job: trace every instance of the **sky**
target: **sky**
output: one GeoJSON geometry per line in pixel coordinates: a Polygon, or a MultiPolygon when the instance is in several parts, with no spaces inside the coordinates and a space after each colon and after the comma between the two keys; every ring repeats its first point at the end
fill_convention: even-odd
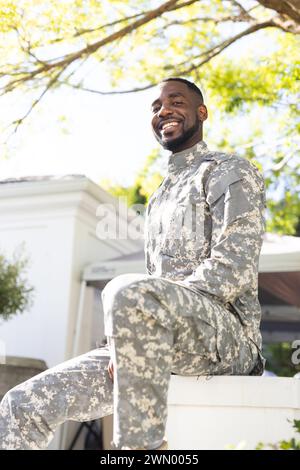
{"type": "MultiPolygon", "coordinates": [[[[151,91],[141,92],[139,94],[103,96],[65,88],[50,94],[41,103],[39,107],[18,130],[16,135],[9,140],[9,156],[5,159],[0,159],[0,178],[17,177],[28,175],[71,174],[84,174],[96,182],[106,178],[110,179],[124,185],[131,183],[134,176],[141,167],[146,157],[157,144],[152,134],[150,126],[150,99],[151,91]]],[[[2,120],[5,114],[5,110],[2,106],[2,120]]]]}

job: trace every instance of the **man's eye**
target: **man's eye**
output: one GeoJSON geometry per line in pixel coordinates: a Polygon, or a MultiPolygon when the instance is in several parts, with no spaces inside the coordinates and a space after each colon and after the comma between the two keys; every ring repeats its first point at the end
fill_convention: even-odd
{"type": "Polygon", "coordinates": [[[184,103],[180,101],[177,101],[172,104],[177,105],[181,105],[184,103]]]}
{"type": "Polygon", "coordinates": [[[160,108],[158,106],[153,108],[152,107],[152,112],[155,113],[157,113],[158,112],[160,108]]]}

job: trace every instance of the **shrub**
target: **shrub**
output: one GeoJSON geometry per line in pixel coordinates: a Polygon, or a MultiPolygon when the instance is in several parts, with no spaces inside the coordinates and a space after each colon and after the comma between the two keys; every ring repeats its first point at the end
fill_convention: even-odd
{"type": "MultiPolygon", "coordinates": [[[[257,447],[257,450],[271,449],[274,450],[300,450],[300,440],[295,440],[297,439],[293,438],[287,441],[285,440],[278,441],[280,442],[273,444],[267,444],[259,443],[257,447]]],[[[293,425],[293,426],[296,430],[296,432],[300,434],[300,420],[294,420],[293,425]]]]}
{"type": "Polygon", "coordinates": [[[15,314],[22,313],[31,305],[32,299],[33,288],[29,285],[27,280],[24,276],[28,263],[28,259],[24,257],[22,253],[17,255],[16,251],[11,260],[7,259],[5,256],[0,254],[0,318],[6,320],[15,314]]]}

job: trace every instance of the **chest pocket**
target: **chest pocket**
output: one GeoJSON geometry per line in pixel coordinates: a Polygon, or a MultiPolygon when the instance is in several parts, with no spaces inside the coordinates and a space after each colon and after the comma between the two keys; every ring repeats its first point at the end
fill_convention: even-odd
{"type": "Polygon", "coordinates": [[[204,197],[202,197],[200,192],[195,188],[187,195],[185,199],[179,202],[176,206],[172,215],[167,229],[165,235],[162,251],[169,256],[186,260],[190,262],[198,262],[201,255],[202,249],[205,239],[205,224],[206,202],[204,197]]]}

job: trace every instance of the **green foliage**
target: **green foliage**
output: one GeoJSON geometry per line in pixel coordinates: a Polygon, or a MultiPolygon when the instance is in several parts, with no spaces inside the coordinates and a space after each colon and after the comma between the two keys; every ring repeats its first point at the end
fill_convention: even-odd
{"type": "Polygon", "coordinates": [[[270,215],[267,224],[267,231],[277,233],[283,235],[295,235],[300,236],[300,198],[298,192],[293,194],[292,194],[290,190],[286,190],[283,199],[279,201],[275,201],[270,198],[268,202],[268,207],[270,215]]]}
{"type": "MultiPolygon", "coordinates": [[[[290,440],[286,441],[287,440],[282,440],[277,443],[273,444],[265,444],[260,442],[255,449],[260,450],[268,449],[275,450],[300,450],[300,439],[298,440],[295,438],[291,438],[290,440]]],[[[296,432],[296,433],[300,434],[300,420],[294,420],[293,422],[293,426],[296,432]]]]}
{"type": "Polygon", "coordinates": [[[125,187],[113,184],[112,182],[104,180],[99,184],[111,194],[116,197],[125,197],[127,202],[127,206],[131,206],[135,204],[140,204],[145,205],[146,201],[146,198],[142,192],[141,186],[137,183],[129,187],[125,187]]]}
{"type": "Polygon", "coordinates": [[[253,103],[263,106],[275,106],[280,115],[282,110],[277,106],[282,105],[294,104],[292,111],[299,115],[299,104],[296,99],[300,89],[300,60],[298,52],[300,41],[296,36],[277,31],[270,33],[265,32],[265,38],[273,47],[273,51],[249,51],[246,57],[237,59],[221,56],[212,63],[207,66],[209,73],[206,79],[205,75],[202,80],[210,93],[210,99],[217,103],[219,109],[222,108],[227,114],[242,110],[249,112],[253,103]]]}
{"type": "Polygon", "coordinates": [[[279,343],[274,343],[265,345],[263,349],[263,354],[266,359],[266,368],[274,373],[279,376],[284,377],[292,377],[298,372],[300,372],[300,365],[294,365],[291,361],[292,355],[294,351],[291,346],[291,343],[287,342],[281,342],[279,343]]]}
{"type": "MultiPolygon", "coordinates": [[[[150,86],[169,75],[180,75],[197,82],[205,91],[210,116],[207,126],[209,139],[216,144],[223,135],[222,148],[241,153],[255,162],[262,170],[266,179],[268,194],[268,230],[289,234],[297,234],[300,226],[300,166],[298,162],[300,137],[300,42],[299,35],[286,31],[284,26],[264,26],[265,21],[272,19],[277,12],[263,7],[258,1],[244,2],[249,12],[245,13],[238,2],[224,0],[180,1],[139,27],[132,27],[127,33],[121,34],[122,29],[145,17],[150,10],[167,2],[138,0],[131,2],[116,0],[60,0],[0,0],[0,82],[1,94],[25,91],[32,94],[35,105],[46,91],[66,84],[80,89],[90,82],[85,70],[91,70],[94,76],[104,71],[112,89],[120,90],[150,86]],[[245,129],[239,132],[239,124],[230,127],[230,121],[237,118],[249,128],[248,135],[242,139],[245,129]],[[266,119],[259,124],[249,120],[252,112],[259,109],[266,119]],[[257,31],[243,37],[242,33],[254,25],[260,26],[257,31]],[[215,131],[218,119],[223,124],[219,132],[215,131]],[[103,40],[101,47],[91,47],[103,40]],[[234,40],[228,48],[227,40],[234,40]]],[[[146,163],[147,176],[139,174],[131,188],[110,187],[111,192],[128,196],[129,204],[145,202],[161,180],[161,171],[155,171],[146,163]]],[[[29,95],[22,93],[26,108],[29,95]]],[[[17,116],[15,123],[23,122],[23,117],[17,116]]]]}
{"type": "Polygon", "coordinates": [[[24,277],[24,273],[28,264],[28,260],[22,255],[15,254],[11,260],[8,259],[2,255],[0,255],[0,318],[6,320],[15,314],[22,313],[31,305],[33,289],[24,277]]]}
{"type": "Polygon", "coordinates": [[[221,57],[207,66],[209,70],[208,79],[203,78],[204,85],[207,86],[210,102],[222,117],[227,116],[222,129],[223,140],[218,143],[227,151],[236,151],[257,162],[265,177],[268,203],[267,222],[267,230],[281,234],[299,235],[300,207],[300,172],[299,155],[300,133],[300,57],[298,52],[300,45],[299,37],[277,31],[265,35],[273,40],[273,50],[266,54],[264,50],[249,52],[245,58],[237,61],[233,58],[221,57]],[[244,142],[237,131],[239,124],[236,119],[240,116],[242,120],[249,115],[248,126],[252,130],[247,134],[247,129],[243,129],[244,142]],[[229,116],[234,116],[235,120],[230,130],[226,126],[229,116]],[[253,114],[254,119],[250,120],[253,114]]]}

